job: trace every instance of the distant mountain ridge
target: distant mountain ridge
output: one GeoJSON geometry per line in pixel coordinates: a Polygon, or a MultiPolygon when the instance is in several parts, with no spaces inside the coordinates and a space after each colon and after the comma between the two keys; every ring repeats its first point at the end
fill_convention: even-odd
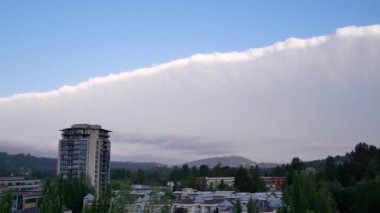
{"type": "MultiPolygon", "coordinates": [[[[0,152],[0,176],[4,176],[12,174],[15,175],[27,175],[34,172],[41,172],[48,173],[52,175],[56,174],[57,158],[38,157],[28,154],[18,153],[20,154],[9,154],[4,152],[0,152]]],[[[237,167],[241,166],[248,167],[256,165],[262,168],[271,168],[276,166],[278,164],[266,163],[257,163],[247,158],[239,156],[227,156],[223,157],[217,157],[204,159],[193,161],[186,163],[189,167],[196,166],[207,165],[211,168],[215,167],[219,163],[223,166],[237,167]]],[[[140,169],[147,171],[150,170],[165,168],[171,168],[171,166],[159,163],[153,162],[133,162],[111,161],[110,164],[111,168],[127,169],[133,171],[140,169]]]]}
{"type": "Polygon", "coordinates": [[[139,170],[137,169],[146,170],[150,170],[158,168],[167,168],[168,166],[164,164],[153,162],[129,162],[115,161],[111,161],[110,164],[111,168],[128,169],[134,171],[139,170]]]}
{"type": "MultiPolygon", "coordinates": [[[[27,175],[33,172],[47,172],[52,174],[56,174],[57,164],[57,158],[38,157],[28,154],[21,153],[17,154],[9,154],[5,152],[0,152],[0,176],[4,176],[12,174],[15,175],[27,175]]],[[[146,170],[150,170],[158,168],[168,167],[167,165],[154,162],[131,162],[111,161],[110,164],[111,168],[115,168],[128,169],[134,171],[139,169],[146,170]]]]}
{"type": "Polygon", "coordinates": [[[33,156],[29,154],[18,153],[20,154],[9,154],[4,152],[0,152],[0,176],[4,176],[12,174],[17,175],[27,175],[34,171],[44,172],[48,171],[54,174],[56,173],[57,161],[58,160],[54,158],[40,157],[33,156]]]}
{"type": "Polygon", "coordinates": [[[202,165],[206,165],[211,168],[215,167],[216,165],[221,164],[221,166],[238,167],[242,166],[245,167],[255,166],[258,164],[257,163],[247,158],[239,156],[225,156],[221,157],[216,157],[203,159],[184,163],[191,167],[195,166],[198,167],[202,165]]]}

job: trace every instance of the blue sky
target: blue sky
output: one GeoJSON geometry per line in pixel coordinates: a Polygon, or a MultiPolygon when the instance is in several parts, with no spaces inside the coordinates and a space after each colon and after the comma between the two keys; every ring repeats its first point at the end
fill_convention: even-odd
{"type": "Polygon", "coordinates": [[[5,97],[16,93],[36,91],[48,91],[64,85],[74,85],[95,76],[101,76],[153,65],[200,53],[239,51],[268,45],[292,37],[306,38],[318,35],[333,33],[335,29],[350,25],[365,25],[378,24],[380,20],[380,1],[219,1],[73,1],[10,1],[0,1],[0,97],[5,97]]]}

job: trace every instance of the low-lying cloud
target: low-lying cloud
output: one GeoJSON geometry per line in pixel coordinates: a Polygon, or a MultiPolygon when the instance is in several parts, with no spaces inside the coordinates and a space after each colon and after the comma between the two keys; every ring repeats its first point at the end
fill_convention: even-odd
{"type": "Polygon", "coordinates": [[[75,86],[65,86],[50,92],[17,94],[10,97],[0,98],[0,141],[3,151],[14,151],[14,147],[19,147],[18,152],[43,153],[47,156],[56,156],[60,135],[59,130],[75,123],[96,123],[112,131],[112,159],[117,160],[152,161],[177,164],[198,158],[233,154],[245,156],[257,161],[289,161],[293,155],[308,160],[349,151],[357,142],[364,141],[376,145],[380,145],[380,61],[380,25],[364,27],[349,27],[337,30],[335,34],[307,39],[292,38],[268,47],[240,52],[201,54],[155,66],[103,77],[94,78],[75,86]]]}

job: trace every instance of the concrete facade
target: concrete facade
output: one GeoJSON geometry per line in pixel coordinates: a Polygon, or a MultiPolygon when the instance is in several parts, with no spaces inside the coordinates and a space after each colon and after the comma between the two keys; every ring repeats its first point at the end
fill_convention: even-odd
{"type": "Polygon", "coordinates": [[[98,195],[105,191],[106,186],[110,179],[110,155],[111,143],[109,139],[109,130],[102,129],[100,125],[80,124],[75,124],[70,127],[62,130],[62,138],[59,142],[58,162],[57,169],[57,174],[66,177],[77,177],[87,179],[95,189],[98,195]]]}

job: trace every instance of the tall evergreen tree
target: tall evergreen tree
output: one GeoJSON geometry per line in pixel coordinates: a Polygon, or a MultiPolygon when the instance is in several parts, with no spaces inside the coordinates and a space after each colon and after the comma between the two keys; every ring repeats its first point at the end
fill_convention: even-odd
{"type": "Polygon", "coordinates": [[[205,177],[210,176],[210,170],[208,166],[206,165],[201,165],[199,168],[199,176],[201,177],[205,177]]]}
{"type": "Polygon", "coordinates": [[[304,169],[305,168],[305,164],[304,163],[300,158],[296,157],[295,156],[292,160],[290,165],[292,172],[293,173],[297,171],[300,171],[304,169]]]}
{"type": "Polygon", "coordinates": [[[61,196],[61,194],[58,183],[57,181],[48,181],[47,183],[46,181],[43,191],[43,196],[40,208],[40,213],[62,213],[63,211],[63,202],[61,196]]]}
{"type": "Polygon", "coordinates": [[[240,166],[237,171],[235,177],[235,182],[234,184],[236,189],[242,192],[244,191],[248,191],[249,190],[251,186],[250,185],[250,180],[247,173],[246,169],[245,169],[241,166],[240,166]]]}
{"type": "Polygon", "coordinates": [[[360,182],[357,187],[357,195],[355,203],[353,208],[354,212],[379,212],[380,208],[380,175],[378,175],[378,176],[371,180],[365,181],[360,182]]]}
{"type": "Polygon", "coordinates": [[[315,174],[304,172],[295,172],[294,174],[293,183],[287,191],[286,189],[284,200],[287,205],[284,207],[283,212],[288,212],[288,209],[290,209],[290,213],[302,213],[306,212],[323,213],[332,213],[336,212],[336,204],[326,186],[323,182],[320,183],[318,188],[314,175],[315,174]]]}
{"type": "Polygon", "coordinates": [[[325,183],[323,181],[319,186],[317,190],[315,199],[314,200],[315,204],[314,209],[314,213],[332,213],[336,212],[336,203],[332,197],[332,196],[325,183]]]}
{"type": "Polygon", "coordinates": [[[11,192],[12,191],[8,190],[4,192],[3,195],[0,200],[0,213],[10,213],[12,209],[12,197],[11,192]]]}
{"type": "Polygon", "coordinates": [[[251,186],[249,191],[252,192],[262,192],[266,191],[265,183],[264,182],[260,177],[260,170],[258,166],[252,167],[254,166],[252,166],[249,171],[250,171],[250,186],[251,186]]]}
{"type": "Polygon", "coordinates": [[[236,200],[235,209],[235,213],[242,213],[242,208],[241,204],[240,199],[238,199],[236,200]]]}
{"type": "Polygon", "coordinates": [[[251,196],[250,198],[247,205],[247,213],[255,213],[256,211],[255,212],[254,202],[251,196]]]}
{"type": "Polygon", "coordinates": [[[128,181],[124,180],[119,180],[121,181],[115,181],[111,183],[109,187],[116,192],[112,195],[113,198],[111,203],[110,212],[113,213],[123,213],[128,212],[128,208],[127,210],[128,205],[132,203],[133,202],[133,198],[130,193],[131,189],[130,184],[128,181]]]}

